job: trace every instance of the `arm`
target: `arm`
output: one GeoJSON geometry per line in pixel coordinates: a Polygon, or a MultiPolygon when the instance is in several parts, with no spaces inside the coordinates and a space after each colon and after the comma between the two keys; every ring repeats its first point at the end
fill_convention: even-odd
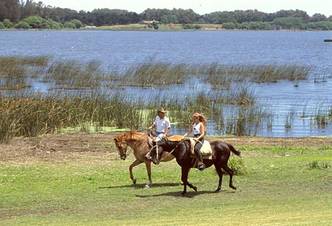
{"type": "Polygon", "coordinates": [[[184,134],[185,137],[189,135],[193,132],[192,123],[188,129],[187,133],[184,134]]]}
{"type": "Polygon", "coordinates": [[[169,120],[166,120],[166,123],[165,128],[166,126],[165,131],[165,136],[168,136],[168,134],[170,130],[171,127],[170,124],[169,120]]]}
{"type": "Polygon", "coordinates": [[[148,129],[150,129],[150,130],[155,128],[156,126],[156,119],[155,119],[152,124],[148,129]]]}

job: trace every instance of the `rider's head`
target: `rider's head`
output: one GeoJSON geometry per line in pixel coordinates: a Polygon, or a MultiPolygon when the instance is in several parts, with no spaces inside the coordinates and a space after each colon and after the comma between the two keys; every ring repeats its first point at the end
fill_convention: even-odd
{"type": "Polygon", "coordinates": [[[202,122],[205,126],[207,121],[205,117],[205,116],[200,113],[196,112],[197,113],[194,113],[192,117],[192,121],[193,123],[197,123],[202,122]]]}
{"type": "Polygon", "coordinates": [[[166,112],[164,108],[160,108],[159,110],[158,108],[157,114],[158,112],[158,116],[162,119],[165,117],[166,113],[166,112]]]}

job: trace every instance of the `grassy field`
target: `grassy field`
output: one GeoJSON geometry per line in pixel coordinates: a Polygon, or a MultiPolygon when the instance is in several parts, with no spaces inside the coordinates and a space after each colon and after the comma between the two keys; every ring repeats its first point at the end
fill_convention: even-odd
{"type": "Polygon", "coordinates": [[[217,176],[212,168],[203,171],[191,170],[190,181],[199,187],[197,193],[190,191],[186,197],[181,197],[180,169],[174,161],[153,167],[153,188],[143,189],[146,178],[145,168],[142,164],[133,171],[138,180],[138,186],[132,186],[128,174],[128,167],[133,159],[133,154],[125,161],[120,160],[112,143],[113,133],[101,134],[52,135],[34,138],[15,138],[8,144],[0,144],[0,225],[175,225],[332,225],[332,138],[282,139],[246,138],[223,138],[242,151],[247,174],[235,176],[234,185],[239,188],[235,192],[228,187],[228,176],[224,177],[223,192],[214,193],[217,183],[217,176]]]}

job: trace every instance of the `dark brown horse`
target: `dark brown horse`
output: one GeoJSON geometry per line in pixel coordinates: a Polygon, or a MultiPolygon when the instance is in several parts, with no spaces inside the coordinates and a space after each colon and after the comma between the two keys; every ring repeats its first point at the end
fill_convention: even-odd
{"type": "MultiPolygon", "coordinates": [[[[119,135],[114,138],[114,141],[121,159],[125,160],[127,156],[127,150],[128,146],[133,149],[133,153],[135,157],[135,161],[129,166],[129,170],[131,181],[132,179],[133,184],[136,184],[136,179],[133,175],[132,171],[134,167],[144,162],[146,166],[149,181],[146,185],[146,187],[150,187],[152,183],[151,174],[151,161],[146,159],[145,156],[151,148],[148,140],[149,136],[143,132],[132,131],[119,135]]],[[[170,154],[165,153],[161,157],[161,161],[170,161],[175,157],[170,154]]]]}
{"type": "MultiPolygon", "coordinates": [[[[181,180],[182,180],[184,186],[183,195],[187,192],[187,185],[195,191],[197,191],[197,187],[191,184],[188,180],[188,175],[191,168],[194,168],[196,161],[195,157],[192,156],[191,152],[190,141],[186,140],[182,141],[172,141],[164,139],[158,143],[158,148],[159,156],[164,152],[172,153],[175,157],[178,164],[181,166],[182,172],[181,180]]],[[[234,173],[232,169],[228,167],[228,162],[231,152],[232,152],[239,157],[241,152],[237,150],[231,145],[227,143],[220,141],[214,141],[210,142],[212,150],[212,159],[204,159],[204,164],[208,167],[214,165],[217,172],[219,176],[219,182],[217,187],[216,192],[220,192],[221,188],[223,173],[222,168],[230,176],[229,185],[232,189],[237,189],[233,184],[232,180],[234,173]]],[[[158,164],[158,160],[153,162],[158,164]]],[[[152,151],[156,152],[155,149],[152,151]]]]}

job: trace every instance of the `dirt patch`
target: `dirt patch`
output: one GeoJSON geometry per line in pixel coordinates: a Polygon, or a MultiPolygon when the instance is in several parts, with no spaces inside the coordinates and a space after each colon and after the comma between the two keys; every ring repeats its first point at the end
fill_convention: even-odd
{"type": "MultiPolygon", "coordinates": [[[[107,162],[115,159],[119,159],[116,148],[113,142],[113,138],[120,133],[108,133],[104,134],[66,134],[48,135],[32,138],[14,138],[7,144],[0,144],[0,163],[32,164],[36,162],[44,162],[61,163],[69,161],[89,162],[94,161],[103,162],[107,162]]],[[[240,146],[265,147],[269,146],[288,147],[296,147],[321,148],[332,147],[332,138],[324,138],[320,137],[308,138],[270,138],[248,137],[211,137],[207,140],[214,140],[219,139],[231,143],[236,147],[240,146]]]]}

